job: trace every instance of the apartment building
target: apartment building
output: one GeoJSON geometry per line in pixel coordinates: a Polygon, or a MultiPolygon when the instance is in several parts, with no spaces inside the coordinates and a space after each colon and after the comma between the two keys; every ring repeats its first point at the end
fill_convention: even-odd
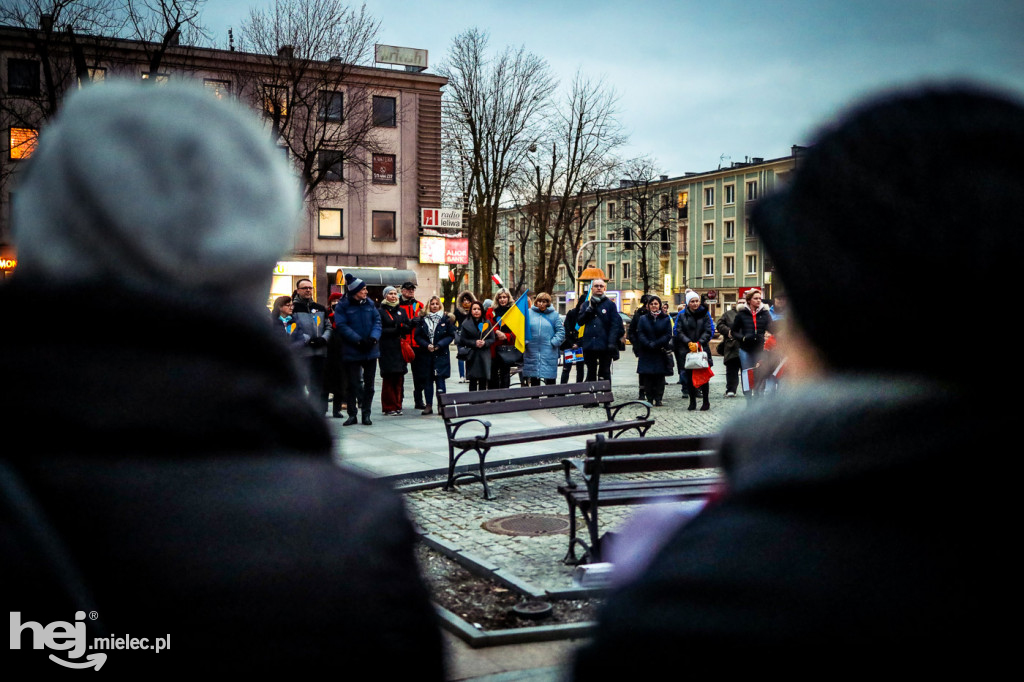
{"type": "Polygon", "coordinates": [[[337,61],[298,60],[287,45],[274,56],[172,44],[164,47],[151,43],[66,34],[40,24],[39,30],[0,26],[0,132],[0,262],[4,276],[16,269],[17,253],[11,237],[11,205],[17,201],[17,172],[30,158],[37,141],[46,135],[46,121],[59,112],[61,98],[78,87],[103,87],[104,81],[115,78],[151,81],[157,87],[166,81],[189,80],[207,89],[211,97],[236,98],[260,112],[273,139],[293,164],[305,190],[305,215],[296,233],[291,254],[275,269],[272,295],[291,293],[296,279],[307,276],[315,281],[318,299],[326,302],[339,269],[360,274],[381,285],[413,279],[430,291],[438,287],[437,267],[419,264],[420,208],[440,207],[441,90],[447,79],[420,71],[348,65],[337,61]]]}

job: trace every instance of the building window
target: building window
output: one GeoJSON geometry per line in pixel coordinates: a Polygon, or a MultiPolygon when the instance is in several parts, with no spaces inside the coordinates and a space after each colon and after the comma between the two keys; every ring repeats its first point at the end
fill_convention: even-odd
{"type": "Polygon", "coordinates": [[[715,187],[705,187],[704,190],[704,207],[713,207],[715,202],[715,187]]]}
{"type": "Polygon", "coordinates": [[[746,256],[746,273],[749,275],[757,274],[757,254],[751,254],[746,256]]]}
{"type": "Polygon", "coordinates": [[[677,192],[677,219],[685,219],[688,215],[688,192],[684,191],[677,192]]]}
{"type": "Polygon", "coordinates": [[[735,220],[724,220],[724,239],[727,241],[731,241],[735,240],[735,220]]]}
{"type": "Polygon", "coordinates": [[[21,95],[34,96],[40,94],[40,64],[37,60],[9,58],[7,62],[7,92],[12,95],[21,95]]]}
{"type": "Polygon", "coordinates": [[[35,151],[38,140],[38,130],[26,127],[11,127],[9,133],[9,158],[12,160],[21,160],[28,159],[35,151]]]}
{"type": "Polygon", "coordinates": [[[343,209],[319,209],[319,226],[318,235],[320,238],[333,239],[344,239],[343,222],[343,209]]]}
{"type": "Polygon", "coordinates": [[[563,282],[566,281],[567,275],[567,267],[563,264],[558,265],[558,280],[563,282]]]}
{"type": "Polygon", "coordinates": [[[373,211],[372,216],[372,241],[396,241],[396,231],[395,227],[396,213],[387,211],[373,211]]]}
{"type": "Polygon", "coordinates": [[[320,91],[319,96],[318,115],[318,119],[324,121],[338,123],[343,122],[343,93],[332,91],[320,91]]]}
{"type": "Polygon", "coordinates": [[[704,276],[709,277],[714,276],[714,257],[706,257],[703,259],[704,271],[704,276]]]}
{"type": "Polygon", "coordinates": [[[667,194],[661,194],[661,201],[660,208],[665,209],[669,208],[670,204],[670,196],[667,194]]]}
{"type": "Polygon", "coordinates": [[[372,154],[372,182],[375,184],[396,184],[395,176],[396,156],[393,154],[372,154]]]}
{"type": "Polygon", "coordinates": [[[263,85],[264,103],[264,109],[266,114],[274,118],[284,118],[288,116],[288,88],[284,86],[265,84],[263,85]]]}
{"type": "Polygon", "coordinates": [[[607,217],[609,220],[613,220],[617,219],[616,204],[615,202],[608,202],[607,207],[607,217]]]}
{"type": "Polygon", "coordinates": [[[396,98],[392,97],[377,96],[373,96],[373,126],[392,127],[396,127],[396,98]]]}
{"type": "Polygon", "coordinates": [[[703,242],[714,242],[714,222],[708,222],[704,223],[703,236],[703,242]]]}
{"type": "Polygon", "coordinates": [[[630,262],[622,262],[622,269],[621,278],[623,282],[624,282],[630,279],[630,262]]]}
{"type": "Polygon", "coordinates": [[[744,220],[745,232],[746,239],[754,239],[756,235],[755,234],[750,221],[749,218],[744,220]]]}
{"type": "Polygon", "coordinates": [[[724,276],[735,276],[735,256],[724,256],[724,276]]]}
{"type": "Polygon", "coordinates": [[[217,98],[222,100],[228,98],[230,95],[230,88],[231,84],[229,80],[204,79],[203,83],[205,89],[217,98]]]}
{"type": "Polygon", "coordinates": [[[622,218],[628,219],[632,217],[632,213],[631,200],[622,200],[622,218]]]}
{"type": "Polygon", "coordinates": [[[616,263],[607,263],[607,279],[611,281],[616,279],[616,263]]]}
{"type": "Polygon", "coordinates": [[[318,162],[319,172],[322,180],[330,182],[342,181],[344,179],[343,166],[343,152],[335,150],[318,151],[318,162]]]}
{"type": "Polygon", "coordinates": [[[724,203],[727,205],[735,203],[735,184],[724,185],[725,198],[724,203]]]}
{"type": "Polygon", "coordinates": [[[758,197],[758,183],[755,179],[755,181],[748,181],[746,184],[746,201],[755,201],[758,197]]]}
{"type": "Polygon", "coordinates": [[[148,72],[143,72],[141,76],[142,80],[151,80],[159,85],[164,85],[170,82],[170,74],[166,72],[162,73],[152,74],[148,72]]]}

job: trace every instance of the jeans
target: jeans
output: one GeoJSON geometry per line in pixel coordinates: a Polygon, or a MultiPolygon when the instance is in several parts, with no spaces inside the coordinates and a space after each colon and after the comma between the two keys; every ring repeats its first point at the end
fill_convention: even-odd
{"type": "Polygon", "coordinates": [[[428,407],[432,406],[435,389],[438,395],[446,393],[446,388],[445,379],[440,377],[436,377],[431,381],[424,382],[424,387],[425,405],[428,407]]]}

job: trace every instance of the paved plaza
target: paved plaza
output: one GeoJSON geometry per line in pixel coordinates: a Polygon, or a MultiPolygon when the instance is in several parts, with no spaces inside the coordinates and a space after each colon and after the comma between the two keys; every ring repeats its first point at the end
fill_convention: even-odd
{"type": "MultiPolygon", "coordinates": [[[[559,453],[584,449],[586,438],[565,439],[495,449],[488,457],[488,464],[519,463],[530,473],[491,479],[492,500],[483,500],[481,484],[467,481],[449,492],[437,487],[408,490],[406,484],[441,478],[448,467],[448,449],[443,420],[437,415],[424,416],[412,408],[412,379],[406,374],[404,415],[392,417],[380,415],[380,378],[377,383],[372,426],[341,426],[342,419],[328,419],[335,440],[334,453],[339,464],[392,482],[402,490],[413,520],[422,532],[469,556],[479,563],[538,592],[570,589],[572,568],[562,562],[567,550],[567,533],[537,536],[503,535],[483,528],[486,522],[518,514],[541,514],[567,517],[567,505],[555,488],[565,479],[561,470],[536,471],[539,462],[557,461],[559,453]]],[[[576,644],[568,641],[513,645],[474,650],[446,633],[451,680],[520,680],[553,681],[559,679],[565,662],[576,644]]],[[[683,398],[675,377],[667,377],[664,407],[651,409],[656,423],[648,435],[708,434],[720,432],[728,422],[743,416],[747,401],[742,397],[725,399],[725,369],[717,355],[709,395],[712,408],[707,412],[687,411],[688,399],[683,398]]],[[[603,417],[603,411],[580,408],[558,408],[489,418],[496,432],[538,429],[566,423],[585,423],[603,417]]],[[[638,398],[636,358],[628,349],[614,365],[612,381],[616,402],[638,398]]],[[[635,510],[628,507],[602,508],[600,515],[602,530],[615,529],[635,510]]],[[[469,388],[456,377],[447,381],[448,391],[463,392],[469,388]]],[[[475,463],[475,454],[469,453],[461,461],[475,463]]],[[[708,472],[690,472],[697,477],[708,472]]]]}

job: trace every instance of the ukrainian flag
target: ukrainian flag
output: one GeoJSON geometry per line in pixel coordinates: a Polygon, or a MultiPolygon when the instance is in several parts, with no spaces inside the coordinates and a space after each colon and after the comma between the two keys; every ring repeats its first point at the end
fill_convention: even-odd
{"type": "Polygon", "coordinates": [[[521,295],[512,306],[499,320],[499,324],[507,326],[511,332],[515,335],[515,347],[521,352],[525,353],[526,347],[526,341],[530,339],[530,335],[531,331],[529,322],[528,291],[521,295]]]}

